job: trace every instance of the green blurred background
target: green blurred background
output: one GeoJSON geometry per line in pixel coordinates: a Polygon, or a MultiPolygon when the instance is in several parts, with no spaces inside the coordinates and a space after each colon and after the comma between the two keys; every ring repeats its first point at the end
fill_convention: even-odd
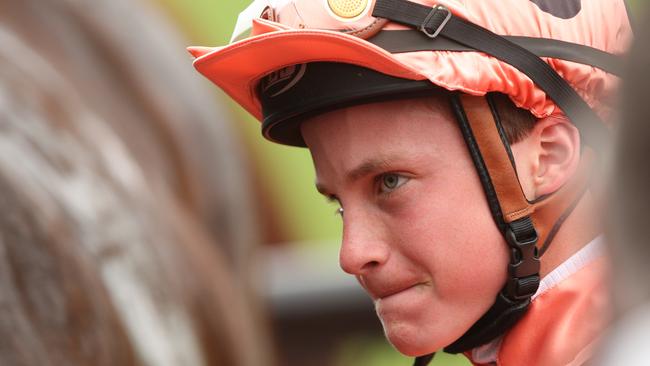
{"type": "MultiPolygon", "coordinates": [[[[258,178],[263,184],[264,198],[271,207],[280,207],[278,221],[281,226],[271,239],[284,242],[305,243],[326,243],[339,240],[341,228],[340,221],[334,214],[335,206],[328,204],[314,189],[314,177],[310,155],[305,149],[282,146],[262,141],[259,124],[242,109],[231,103],[235,114],[241,122],[238,127],[247,145],[247,151],[251,152],[258,174],[258,178]]],[[[194,45],[218,46],[226,44],[229,40],[238,15],[252,1],[248,0],[195,0],[191,2],[179,0],[159,0],[168,10],[170,15],[178,21],[194,45]]]]}
{"type": "MultiPolygon", "coordinates": [[[[257,184],[268,213],[275,215],[272,223],[267,225],[264,235],[266,244],[304,246],[318,250],[337,250],[341,231],[340,219],[334,214],[335,206],[325,201],[314,189],[314,175],[310,156],[307,150],[268,143],[261,138],[259,123],[234,103],[230,103],[243,142],[250,155],[256,176],[257,184]]],[[[170,18],[177,23],[188,39],[188,45],[220,46],[228,42],[238,15],[251,1],[245,0],[156,0],[170,18]]],[[[412,359],[404,357],[391,348],[381,336],[368,339],[349,339],[340,350],[338,365],[403,366],[412,364],[412,359]]],[[[432,365],[443,366],[470,365],[462,356],[438,355],[432,365]]],[[[629,3],[634,12],[647,2],[640,0],[634,0],[629,3]]],[[[229,99],[214,87],[218,98],[229,99]]]]}

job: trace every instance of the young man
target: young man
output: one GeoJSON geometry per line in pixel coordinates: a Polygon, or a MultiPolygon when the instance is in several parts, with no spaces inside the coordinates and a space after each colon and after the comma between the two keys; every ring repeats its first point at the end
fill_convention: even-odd
{"type": "Polygon", "coordinates": [[[597,203],[588,186],[591,168],[608,136],[604,123],[619,71],[616,54],[622,54],[632,35],[623,1],[547,1],[502,0],[497,8],[487,1],[373,0],[288,0],[255,3],[241,16],[234,39],[242,39],[221,49],[191,48],[197,69],[263,122],[263,135],[274,142],[309,148],[315,164],[318,191],[340,203],[344,229],[340,258],[342,268],[355,276],[374,300],[388,339],[400,352],[417,357],[416,364],[426,364],[437,349],[464,353],[476,364],[521,365],[578,365],[586,362],[606,315],[603,269],[596,220],[597,203]],[[252,23],[250,37],[240,32],[252,23]]]}

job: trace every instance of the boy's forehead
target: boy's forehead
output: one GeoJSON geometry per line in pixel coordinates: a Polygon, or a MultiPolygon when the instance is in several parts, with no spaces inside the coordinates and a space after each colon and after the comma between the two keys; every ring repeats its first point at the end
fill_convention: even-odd
{"type": "Polygon", "coordinates": [[[444,152],[449,149],[448,144],[452,143],[464,148],[460,134],[444,102],[433,98],[421,98],[413,100],[404,100],[356,106],[335,111],[312,118],[301,126],[302,134],[314,161],[318,181],[325,183],[326,178],[334,176],[346,180],[374,171],[399,168],[430,162],[437,156],[443,156],[444,152]]]}
{"type": "Polygon", "coordinates": [[[329,147],[339,149],[346,147],[348,148],[367,143],[374,144],[365,148],[380,152],[388,145],[407,145],[416,143],[424,137],[421,133],[427,133],[427,142],[432,142],[436,136],[432,130],[440,127],[440,124],[448,124],[454,122],[445,98],[437,96],[394,100],[353,106],[332,111],[315,116],[302,123],[301,132],[305,141],[310,149],[329,147]]]}

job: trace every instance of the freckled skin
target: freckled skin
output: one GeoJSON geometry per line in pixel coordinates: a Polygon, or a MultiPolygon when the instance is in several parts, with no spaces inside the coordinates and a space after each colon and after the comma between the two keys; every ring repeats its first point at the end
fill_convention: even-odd
{"type": "Polygon", "coordinates": [[[474,167],[446,101],[439,96],[350,107],[315,117],[303,124],[302,133],[313,157],[318,183],[324,194],[335,196],[343,206],[343,237],[340,252],[340,264],[343,270],[355,276],[372,297],[388,340],[403,354],[415,356],[436,351],[456,340],[488,310],[505,281],[508,258],[507,247],[491,217],[488,206],[474,167]],[[380,161],[376,169],[353,180],[348,179],[348,172],[368,161],[380,161]],[[382,191],[382,174],[395,173],[404,178],[392,192],[382,191]]]}

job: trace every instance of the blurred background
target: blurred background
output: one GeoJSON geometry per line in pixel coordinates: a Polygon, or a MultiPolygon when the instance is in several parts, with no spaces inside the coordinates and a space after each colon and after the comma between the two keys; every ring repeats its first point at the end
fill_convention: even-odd
{"type": "MultiPolygon", "coordinates": [[[[309,151],[270,143],[262,139],[258,123],[194,70],[185,45],[219,46],[227,43],[239,13],[249,4],[250,0],[0,0],[0,205],[3,211],[0,220],[0,365],[211,365],[408,366],[413,360],[402,356],[385,341],[371,302],[352,277],[343,273],[337,264],[341,226],[336,207],[317,194],[309,151]]],[[[469,365],[463,357],[439,354],[432,365],[469,365]]],[[[643,0],[629,1],[635,13],[643,0]]]]}

